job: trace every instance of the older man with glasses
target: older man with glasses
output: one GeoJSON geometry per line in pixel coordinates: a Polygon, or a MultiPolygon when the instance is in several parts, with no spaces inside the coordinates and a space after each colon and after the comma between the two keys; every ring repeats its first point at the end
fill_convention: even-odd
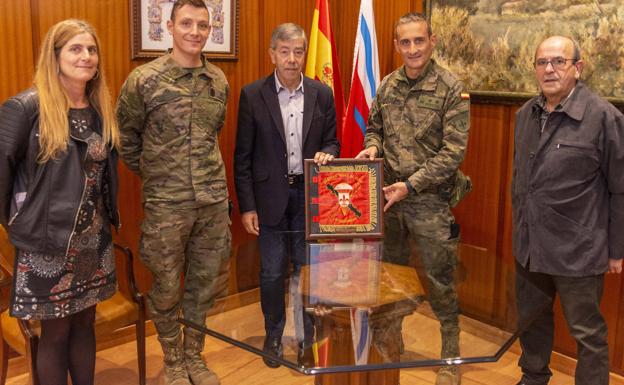
{"type": "Polygon", "coordinates": [[[523,373],[520,385],[546,385],[552,374],[549,367],[554,335],[553,306],[555,295],[559,295],[568,328],[577,342],[578,358],[575,379],[575,385],[607,385],[609,381],[609,361],[606,324],[599,307],[604,285],[604,273],[621,273],[624,239],[621,235],[624,220],[624,116],[612,105],[595,95],[579,79],[584,65],[578,44],[568,37],[553,36],[541,42],[536,51],[534,66],[541,93],[526,103],[516,115],[512,192],[513,220],[513,250],[516,260],[516,290],[522,352],[519,363],[523,373]]]}

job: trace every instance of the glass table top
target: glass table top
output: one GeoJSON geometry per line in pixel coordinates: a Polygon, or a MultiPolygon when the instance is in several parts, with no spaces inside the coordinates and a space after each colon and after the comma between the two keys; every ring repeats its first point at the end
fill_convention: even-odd
{"type": "MultiPolygon", "coordinates": [[[[507,350],[517,337],[517,325],[493,325],[463,311],[461,286],[469,279],[480,279],[480,275],[462,271],[460,267],[444,268],[442,275],[434,268],[415,264],[401,265],[384,259],[382,241],[349,240],[337,242],[311,242],[307,244],[307,263],[286,282],[286,321],[282,339],[283,357],[271,356],[262,350],[265,336],[264,323],[258,291],[244,297],[236,296],[216,305],[204,325],[197,325],[180,318],[181,323],[246,350],[271,359],[282,365],[305,374],[316,374],[485,362],[494,362],[507,350]],[[304,331],[305,319],[313,321],[313,331],[304,331]]],[[[548,302],[536,298],[536,304],[548,302]]],[[[515,307],[507,311],[514,313],[515,307]]]]}

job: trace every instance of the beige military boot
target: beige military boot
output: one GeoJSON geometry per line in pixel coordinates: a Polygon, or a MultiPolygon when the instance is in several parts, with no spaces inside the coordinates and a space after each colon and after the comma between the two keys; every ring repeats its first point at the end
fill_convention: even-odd
{"type": "Polygon", "coordinates": [[[175,337],[158,337],[162,347],[164,355],[164,363],[165,385],[191,385],[186,368],[184,360],[183,348],[181,335],[180,331],[175,337]]]}
{"type": "Polygon", "coordinates": [[[218,378],[215,373],[210,370],[206,365],[201,356],[203,349],[205,336],[201,333],[185,326],[184,333],[184,354],[186,369],[193,385],[219,385],[220,383],[218,378]]]}
{"type": "MultiPolygon", "coordinates": [[[[448,330],[442,330],[442,339],[441,358],[454,358],[460,356],[459,349],[459,329],[455,327],[448,330]]],[[[448,365],[440,368],[437,373],[435,385],[461,385],[461,378],[460,367],[453,365],[448,365]]]]}
{"type": "Polygon", "coordinates": [[[439,369],[437,374],[436,379],[435,385],[461,385],[461,378],[460,371],[458,366],[444,366],[439,369]]]}

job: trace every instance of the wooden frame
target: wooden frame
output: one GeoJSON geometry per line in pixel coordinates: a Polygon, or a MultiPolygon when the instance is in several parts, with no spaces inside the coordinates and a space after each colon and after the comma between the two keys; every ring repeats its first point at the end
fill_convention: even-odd
{"type": "Polygon", "coordinates": [[[608,3],[588,2],[571,6],[565,0],[537,3],[527,0],[506,1],[500,0],[451,2],[432,0],[423,0],[423,5],[434,32],[438,38],[434,55],[435,60],[462,80],[471,94],[471,101],[476,103],[521,104],[538,93],[538,86],[533,65],[535,50],[540,41],[550,35],[571,36],[579,42],[585,65],[581,78],[594,91],[621,109],[624,104],[624,72],[616,62],[621,55],[618,50],[624,43],[624,37],[620,32],[624,27],[624,16],[616,10],[624,6],[624,0],[616,0],[608,3]]]}
{"type": "Polygon", "coordinates": [[[306,239],[339,238],[383,238],[383,160],[345,159],[336,159],[327,165],[318,166],[311,160],[305,160],[304,167],[306,203],[305,209],[306,221],[306,239]]]}
{"type": "MultiPolygon", "coordinates": [[[[131,59],[148,59],[158,57],[167,51],[172,45],[172,39],[167,30],[166,24],[169,17],[174,0],[130,0],[131,20],[131,59]]],[[[238,38],[239,0],[204,0],[209,9],[211,18],[211,32],[203,51],[207,58],[215,60],[238,60],[238,38]]]]}

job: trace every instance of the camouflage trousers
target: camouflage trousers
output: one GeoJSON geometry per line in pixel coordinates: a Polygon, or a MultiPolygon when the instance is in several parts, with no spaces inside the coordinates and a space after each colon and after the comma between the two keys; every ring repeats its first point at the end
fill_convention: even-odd
{"type": "Polygon", "coordinates": [[[173,337],[178,335],[180,328],[177,320],[181,308],[183,317],[192,322],[203,325],[205,321],[206,313],[213,304],[224,276],[226,284],[231,243],[230,223],[227,200],[221,202],[196,208],[182,208],[169,205],[147,203],[143,206],[145,215],[142,225],[142,233],[140,252],[142,261],[151,272],[153,277],[152,287],[147,298],[148,310],[160,337],[173,337]],[[184,272],[184,284],[181,288],[181,278],[184,272]]]}
{"type": "Polygon", "coordinates": [[[416,252],[422,263],[426,274],[430,305],[441,325],[443,359],[459,354],[458,342],[459,330],[458,322],[459,308],[455,284],[455,270],[458,262],[457,249],[459,238],[458,229],[447,202],[441,200],[437,194],[423,193],[418,195],[411,194],[403,200],[394,204],[384,215],[384,249],[383,256],[384,260],[395,264],[408,265],[410,261],[410,238],[416,248],[416,252]]]}

